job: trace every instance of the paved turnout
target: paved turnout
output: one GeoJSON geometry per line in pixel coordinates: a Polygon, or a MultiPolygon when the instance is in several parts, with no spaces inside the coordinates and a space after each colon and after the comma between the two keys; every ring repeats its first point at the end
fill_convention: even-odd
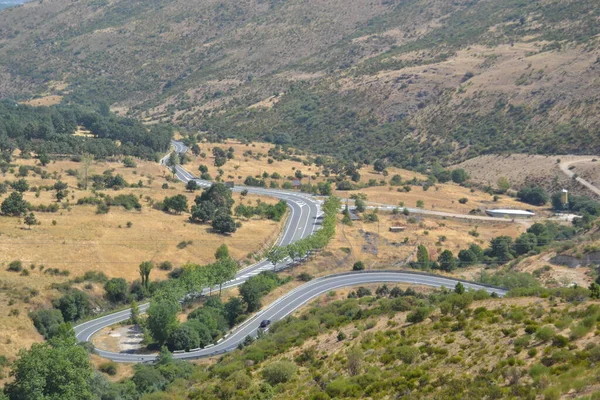
{"type": "MultiPolygon", "coordinates": [[[[314,280],[293,290],[280,298],[253,317],[237,327],[224,338],[214,345],[184,353],[175,353],[174,358],[189,359],[213,356],[233,350],[248,335],[252,336],[256,334],[260,321],[267,319],[277,321],[287,316],[312,299],[331,290],[343,287],[373,283],[405,283],[438,287],[455,287],[457,280],[431,275],[397,271],[381,271],[332,275],[314,280]]],[[[274,197],[286,201],[291,213],[278,241],[278,245],[286,245],[311,235],[319,227],[319,219],[322,214],[319,201],[307,194],[253,187],[236,187],[232,190],[240,191],[246,189],[251,193],[274,197]]],[[[114,313],[78,325],[74,328],[78,341],[89,341],[94,334],[104,328],[126,320],[130,317],[130,309],[114,313]]],[[[265,270],[277,270],[286,268],[291,260],[287,259],[274,268],[266,259],[243,269],[237,274],[235,279],[225,284],[222,288],[228,288],[238,286],[251,277],[265,270]]],[[[117,353],[96,349],[98,355],[119,362],[152,362],[156,356],[127,353],[117,353]]],[[[209,187],[212,183],[197,178],[180,166],[176,166],[176,176],[184,183],[194,179],[201,187],[209,187]]],[[[464,282],[466,288],[481,289],[496,293],[502,297],[506,292],[502,289],[485,287],[474,283],[464,282]]],[[[173,141],[174,150],[181,154],[189,150],[181,142],[173,141]]],[[[138,307],[143,314],[150,304],[144,303],[138,307]]],[[[168,156],[160,161],[165,164],[168,156]]]]}

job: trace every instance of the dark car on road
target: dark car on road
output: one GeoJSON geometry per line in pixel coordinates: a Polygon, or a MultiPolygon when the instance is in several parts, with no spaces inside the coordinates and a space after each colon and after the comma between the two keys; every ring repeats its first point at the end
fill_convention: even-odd
{"type": "Polygon", "coordinates": [[[264,329],[264,328],[268,327],[271,323],[271,321],[269,320],[265,320],[261,321],[261,322],[259,327],[264,329]]]}

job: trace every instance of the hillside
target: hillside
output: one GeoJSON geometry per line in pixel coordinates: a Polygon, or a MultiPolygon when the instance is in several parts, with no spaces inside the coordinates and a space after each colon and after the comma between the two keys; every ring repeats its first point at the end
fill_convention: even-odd
{"type": "Polygon", "coordinates": [[[219,135],[287,141],[312,151],[368,161],[384,156],[400,167],[418,167],[424,163],[457,161],[484,153],[506,152],[553,153],[598,153],[599,56],[597,3],[593,0],[567,1],[477,0],[473,1],[403,0],[372,2],[364,0],[215,2],[97,0],[92,2],[53,0],[28,4],[0,13],[0,96],[28,100],[33,97],[64,96],[63,100],[84,103],[109,102],[115,110],[152,121],[168,120],[194,131],[199,129],[219,135]]]}

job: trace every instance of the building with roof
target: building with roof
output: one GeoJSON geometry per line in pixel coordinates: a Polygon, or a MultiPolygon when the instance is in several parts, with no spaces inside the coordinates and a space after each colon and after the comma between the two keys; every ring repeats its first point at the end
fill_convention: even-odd
{"type": "Polygon", "coordinates": [[[493,217],[504,218],[530,218],[536,215],[534,212],[526,210],[510,209],[494,209],[490,210],[486,210],[486,214],[493,217]]]}

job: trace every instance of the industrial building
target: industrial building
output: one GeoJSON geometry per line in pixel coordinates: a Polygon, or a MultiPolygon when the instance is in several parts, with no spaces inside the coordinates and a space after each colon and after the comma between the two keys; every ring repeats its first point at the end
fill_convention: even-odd
{"type": "Polygon", "coordinates": [[[493,217],[506,218],[530,218],[536,215],[534,212],[524,210],[510,209],[495,209],[491,210],[486,210],[486,214],[493,217]]]}

